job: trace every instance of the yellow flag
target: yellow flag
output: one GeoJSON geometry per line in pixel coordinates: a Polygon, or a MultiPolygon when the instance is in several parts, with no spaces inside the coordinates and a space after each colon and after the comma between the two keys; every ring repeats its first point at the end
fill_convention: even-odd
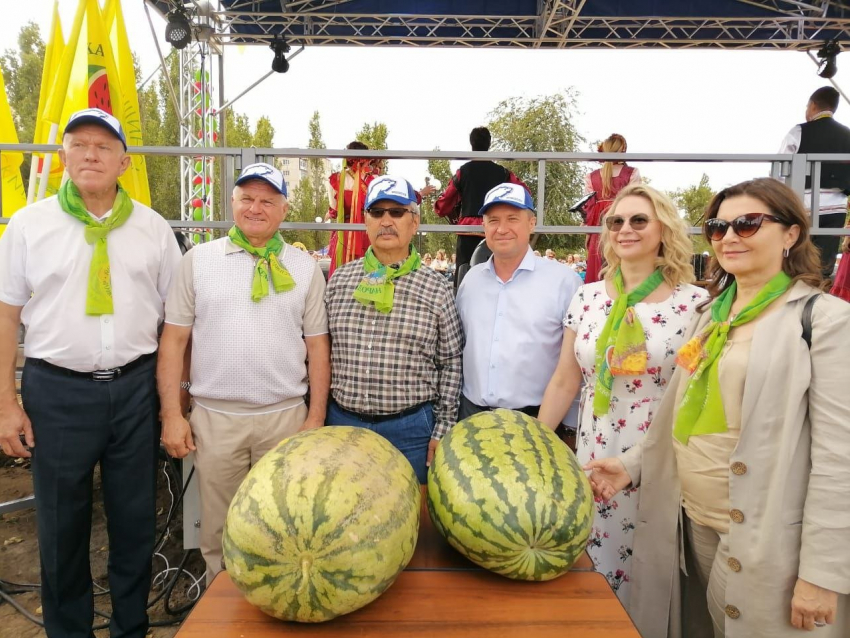
{"type": "MultiPolygon", "coordinates": [[[[24,155],[20,152],[7,152],[0,153],[0,188],[2,188],[2,201],[0,201],[0,211],[3,217],[9,217],[18,210],[26,205],[26,196],[20,170],[24,155]]],[[[18,144],[18,139],[9,103],[6,94],[2,73],[0,73],[0,143],[7,144],[18,144]]],[[[5,230],[5,226],[0,226],[0,236],[5,230]]]]}
{"type": "Polygon", "coordinates": [[[74,20],[67,44],[62,54],[57,74],[52,81],[48,99],[45,109],[42,113],[43,118],[48,122],[54,124],[60,124],[64,106],[68,95],[69,83],[84,20],[87,7],[87,0],[79,0],[78,8],[74,20]]]}
{"type": "MultiPolygon", "coordinates": [[[[120,88],[120,100],[122,104],[123,116],[121,120],[129,146],[143,146],[143,141],[139,101],[132,52],[130,48],[120,0],[107,0],[103,10],[104,20],[108,30],[111,47],[114,52],[120,88]]],[[[150,192],[145,160],[143,155],[132,155],[131,167],[122,179],[122,183],[132,198],[150,207],[150,192]]]]}
{"type": "MultiPolygon", "coordinates": [[[[44,118],[50,91],[53,82],[59,73],[60,64],[65,46],[58,9],[58,0],[55,0],[50,37],[46,46],[39,98],[37,116],[33,143],[42,144],[48,143],[50,124],[44,118]]],[[[63,167],[56,153],[52,155],[49,183],[46,192],[46,197],[55,194],[60,187],[63,171],[63,167]]],[[[33,162],[33,167],[40,176],[45,154],[39,153],[34,156],[38,159],[33,162]]],[[[34,184],[30,184],[30,190],[34,193],[34,184]]]]}
{"type": "MultiPolygon", "coordinates": [[[[71,114],[79,110],[91,107],[97,107],[113,115],[120,121],[130,143],[139,144],[141,130],[138,113],[138,99],[129,121],[125,112],[125,102],[129,102],[123,92],[112,44],[97,0],[80,0],[71,35],[65,48],[46,108],[45,119],[49,122],[58,124],[59,132],[63,131],[71,114]]],[[[132,198],[149,205],[150,197],[143,162],[140,168],[129,169],[119,181],[132,198]]],[[[113,7],[113,25],[123,24],[123,16],[113,7]]],[[[132,84],[132,96],[136,96],[134,80],[132,84]]],[[[116,41],[120,44],[121,40],[119,32],[116,41]]],[[[132,56],[129,62],[132,74],[132,56]]],[[[134,164],[140,166],[137,159],[134,164]]]]}

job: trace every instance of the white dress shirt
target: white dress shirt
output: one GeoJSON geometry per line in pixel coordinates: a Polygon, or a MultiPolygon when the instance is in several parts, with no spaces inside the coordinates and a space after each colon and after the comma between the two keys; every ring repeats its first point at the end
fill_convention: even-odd
{"type": "MultiPolygon", "coordinates": [[[[846,212],[848,197],[840,189],[820,189],[819,198],[819,210],[821,214],[839,213],[846,212]]],[[[801,125],[796,125],[789,132],[783,140],[778,153],[783,154],[794,154],[798,153],[802,137],[801,125]]],[[[811,210],[813,198],[811,189],[805,189],[804,204],[807,210],[811,210]]],[[[831,117],[831,112],[820,112],[811,119],[818,119],[822,117],[831,117]]]]}
{"type": "Polygon", "coordinates": [[[571,269],[560,263],[534,256],[530,247],[518,268],[508,282],[502,282],[495,273],[493,258],[469,270],[458,291],[456,302],[466,339],[463,355],[463,393],[472,403],[482,406],[516,409],[541,404],[545,389],[557,366],[563,338],[563,320],[573,296],[582,284],[580,277],[571,269]]]}
{"type": "Polygon", "coordinates": [[[57,366],[84,372],[120,367],[157,349],[157,330],[164,317],[164,300],[181,255],[173,232],[166,221],[153,210],[135,201],[133,212],[124,224],[109,233],[107,241],[115,312],[111,315],[93,316],[85,314],[88,277],[94,247],[86,242],[84,236],[85,225],[62,210],[55,195],[21,209],[11,219],[0,241],[0,301],[13,306],[22,306],[22,322],[27,329],[24,347],[25,356],[45,360],[57,366]]]}

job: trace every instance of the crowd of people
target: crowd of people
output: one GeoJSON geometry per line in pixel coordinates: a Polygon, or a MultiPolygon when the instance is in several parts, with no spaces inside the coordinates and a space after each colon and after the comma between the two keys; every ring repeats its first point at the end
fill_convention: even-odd
{"type": "MultiPolygon", "coordinates": [[[[645,637],[794,637],[802,628],[830,638],[850,635],[850,472],[844,454],[850,447],[850,406],[844,398],[850,354],[850,303],[824,292],[822,255],[811,239],[809,213],[797,195],[779,180],[760,178],[725,188],[709,204],[702,229],[714,252],[706,288],[696,287],[686,224],[666,195],[634,179],[634,169],[609,161],[590,182],[601,198],[592,208],[602,228],[585,257],[532,250],[537,210],[528,188],[497,165],[476,160],[463,166],[441,197],[445,215],[475,229],[458,239],[456,255],[420,255],[412,243],[420,224],[420,194],[404,177],[381,174],[364,161],[350,160],[331,182],[336,217],[365,223],[366,231],[336,233],[331,245],[333,275],[327,280],[314,257],[285,241],[279,230],[288,210],[288,188],[279,170],[263,162],[244,167],[232,192],[234,225],[225,236],[181,254],[167,221],[126,195],[117,180],[130,167],[123,130],[115,117],[91,108],[70,117],[59,154],[70,176],[58,194],[17,212],[0,242],[0,446],[7,455],[32,458],[41,564],[43,617],[48,637],[90,636],[94,604],[88,554],[94,468],[100,464],[110,543],[111,635],[144,637],[155,523],[155,476],[159,443],[175,459],[193,452],[201,502],[201,543],[208,583],[222,568],[221,532],[229,502],[252,466],[282,439],[310,428],[345,425],[368,428],[384,436],[407,458],[422,484],[441,439],[459,419],[501,407],[535,416],[575,448],[597,498],[588,552],[645,637]],[[14,371],[19,323],[26,327],[22,406],[16,401],[14,371]],[[580,396],[577,437],[566,425],[575,398],[580,396]],[[491,256],[471,268],[472,254],[483,238],[491,256]],[[496,182],[485,190],[477,185],[484,175],[496,182]],[[452,267],[467,271],[452,283],[452,267]]],[[[625,151],[625,140],[615,134],[601,145],[604,152],[625,151]]],[[[473,148],[489,147],[489,131],[473,130],[473,148]]]]}

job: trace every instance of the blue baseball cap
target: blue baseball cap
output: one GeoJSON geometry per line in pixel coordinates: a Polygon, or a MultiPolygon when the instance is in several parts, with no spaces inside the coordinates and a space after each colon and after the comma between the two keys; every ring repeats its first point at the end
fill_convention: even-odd
{"type": "Polygon", "coordinates": [[[74,113],[70,116],[63,133],[66,134],[82,124],[94,124],[103,127],[119,139],[123,145],[126,152],[127,144],[125,135],[118,119],[112,115],[98,108],[88,108],[74,113]]]}
{"type": "Polygon", "coordinates": [[[519,208],[535,211],[534,204],[528,192],[522,185],[510,183],[503,183],[489,190],[485,197],[484,203],[479,211],[478,215],[483,216],[489,207],[498,204],[507,204],[519,208]]]}
{"type": "Polygon", "coordinates": [[[386,175],[375,178],[369,185],[364,209],[368,209],[376,202],[382,200],[390,200],[403,205],[408,205],[412,203],[417,203],[417,195],[415,190],[408,181],[403,178],[386,175]]]}
{"type": "Polygon", "coordinates": [[[263,163],[254,163],[244,168],[235,183],[236,185],[240,185],[250,180],[258,179],[264,181],[273,187],[277,191],[286,197],[288,197],[287,185],[281,171],[269,164],[263,163]]]}

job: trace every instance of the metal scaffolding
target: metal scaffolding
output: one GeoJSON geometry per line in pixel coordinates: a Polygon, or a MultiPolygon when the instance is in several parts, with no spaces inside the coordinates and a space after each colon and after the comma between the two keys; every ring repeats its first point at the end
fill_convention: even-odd
{"type": "MultiPolygon", "coordinates": [[[[180,156],[181,182],[181,219],[202,222],[216,219],[214,212],[217,207],[213,200],[214,168],[213,157],[205,154],[204,149],[218,145],[219,125],[214,99],[216,78],[220,61],[212,54],[208,43],[195,43],[180,52],[179,80],[180,126],[180,141],[182,147],[197,147],[200,153],[195,156],[180,156]]],[[[200,226],[193,239],[196,243],[204,239],[200,226]]]]}
{"type": "MultiPolygon", "coordinates": [[[[810,50],[831,39],[850,42],[850,4],[836,0],[677,0],[666,3],[666,15],[640,15],[641,10],[664,9],[665,3],[634,0],[627,4],[629,15],[611,10],[620,4],[596,0],[521,0],[491,3],[496,9],[513,8],[514,13],[482,12],[478,14],[456,14],[437,10],[460,3],[434,2],[417,3],[416,7],[434,5],[431,13],[405,12],[408,2],[374,3],[358,0],[221,0],[219,9],[211,12],[215,30],[211,40],[218,44],[268,44],[275,35],[285,34],[292,45],[321,45],[559,48],[710,48],[733,49],[756,48],[810,50]],[[397,12],[386,12],[385,6],[397,4],[397,12]]],[[[152,5],[165,14],[178,0],[147,0],[152,5]]],[[[197,0],[184,3],[190,13],[198,7],[197,0]]]]}
{"type": "MultiPolygon", "coordinates": [[[[182,220],[208,222],[216,219],[215,210],[226,211],[225,203],[212,201],[214,173],[225,188],[232,179],[232,167],[217,166],[201,149],[213,147],[224,134],[223,109],[272,73],[267,74],[225,106],[223,102],[223,58],[225,45],[268,44],[283,36],[289,46],[323,45],[450,47],[501,47],[561,49],[570,48],[690,48],[815,50],[828,40],[850,41],[850,0],[632,0],[625,6],[636,15],[621,15],[620,4],[604,0],[498,0],[474,3],[479,14],[455,14],[451,9],[468,4],[445,0],[420,0],[414,7],[429,13],[410,12],[411,2],[359,0],[144,0],[164,16],[176,11],[192,23],[193,42],[180,52],[179,89],[180,145],[199,148],[198,156],[181,158],[182,220]]],[[[205,223],[193,232],[195,242],[206,240],[205,223]]]]}

